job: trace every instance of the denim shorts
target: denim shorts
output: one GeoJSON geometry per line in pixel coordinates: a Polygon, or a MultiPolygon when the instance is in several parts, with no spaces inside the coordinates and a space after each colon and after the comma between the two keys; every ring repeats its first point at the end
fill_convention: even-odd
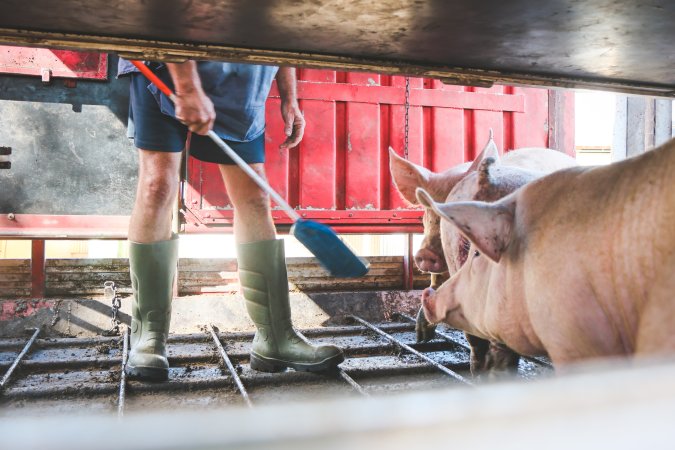
{"type": "MultiPolygon", "coordinates": [[[[187,127],[171,116],[162,113],[156,99],[148,89],[149,83],[145,77],[139,73],[131,73],[131,80],[129,114],[129,127],[130,137],[133,137],[135,146],[140,149],[167,152],[180,152],[184,149],[188,132],[187,127]]],[[[230,165],[236,164],[208,137],[192,133],[189,151],[190,155],[202,161],[230,165]]],[[[265,159],[265,133],[249,142],[239,142],[225,139],[226,143],[245,161],[250,164],[257,163],[263,163],[265,159]]]]}

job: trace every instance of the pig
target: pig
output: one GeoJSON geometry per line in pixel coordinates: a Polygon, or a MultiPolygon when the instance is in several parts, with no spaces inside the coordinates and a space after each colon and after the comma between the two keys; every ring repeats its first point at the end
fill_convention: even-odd
{"type": "Polygon", "coordinates": [[[470,242],[468,259],[457,272],[436,291],[430,288],[424,291],[422,300],[425,317],[432,323],[443,322],[481,338],[502,343],[522,355],[548,355],[557,368],[593,358],[675,353],[675,298],[675,143],[674,139],[651,152],[607,166],[564,169],[532,181],[496,202],[469,201],[438,203],[423,188],[416,191],[417,199],[442,217],[441,228],[456,227],[470,242]]]}
{"type": "MultiPolygon", "coordinates": [[[[450,193],[447,198],[447,202],[466,200],[477,200],[492,201],[497,200],[507,195],[529,182],[546,175],[542,172],[523,169],[519,167],[503,166],[495,158],[489,157],[482,162],[478,171],[470,173],[461,180],[450,193]]],[[[470,366],[473,374],[479,376],[483,374],[492,379],[511,374],[517,370],[520,356],[504,345],[494,341],[490,342],[467,333],[466,336],[471,348],[470,366]]],[[[448,267],[456,268],[455,272],[460,269],[468,258],[470,243],[453,227],[442,227],[441,240],[448,267]]],[[[425,312],[421,307],[422,316],[425,312]]]]}
{"type": "MultiPolygon", "coordinates": [[[[452,167],[441,173],[434,173],[423,167],[414,164],[400,157],[390,148],[390,169],[394,183],[404,199],[413,204],[418,203],[414,193],[416,188],[424,187],[436,201],[445,200],[456,184],[469,174],[475,172],[480,164],[487,158],[500,159],[505,166],[514,166],[528,168],[546,173],[559,169],[576,165],[575,159],[554,150],[539,148],[524,148],[510,152],[500,158],[491,130],[487,144],[473,163],[465,163],[452,167]]],[[[427,208],[423,216],[424,238],[420,248],[414,258],[420,271],[431,272],[431,288],[437,288],[451,274],[457,271],[460,265],[455,255],[444,255],[440,234],[440,217],[427,208]],[[448,259],[454,262],[448,265],[448,259]]],[[[517,366],[519,357],[502,345],[490,343],[470,335],[466,334],[471,350],[470,368],[474,375],[487,371],[510,370],[517,366]]],[[[432,339],[436,328],[425,319],[423,309],[419,309],[416,322],[417,342],[423,342],[432,339]]],[[[463,199],[470,200],[473,196],[468,196],[463,199]]]]}
{"type": "MultiPolygon", "coordinates": [[[[465,163],[454,166],[441,173],[436,173],[402,158],[390,146],[390,170],[394,184],[405,200],[412,204],[418,204],[414,191],[419,187],[427,191],[435,201],[444,201],[455,185],[469,173],[476,171],[479,165],[485,158],[500,156],[491,131],[486,145],[473,163],[465,163]]],[[[549,149],[532,147],[514,150],[501,157],[501,164],[508,166],[514,166],[549,173],[563,168],[576,166],[575,159],[563,153],[549,149]]],[[[424,237],[419,250],[415,256],[415,263],[421,271],[432,273],[446,273],[449,269],[444,258],[440,236],[440,218],[430,210],[425,210],[423,219],[424,231],[424,237]]],[[[453,273],[458,268],[451,269],[449,273],[453,273]]]]}

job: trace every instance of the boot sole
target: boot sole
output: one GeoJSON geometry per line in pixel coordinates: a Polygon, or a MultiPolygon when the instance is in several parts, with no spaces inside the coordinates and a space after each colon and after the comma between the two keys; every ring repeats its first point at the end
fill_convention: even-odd
{"type": "Polygon", "coordinates": [[[131,366],[127,364],[125,371],[126,375],[131,379],[139,380],[143,381],[162,382],[168,380],[168,369],[161,368],[149,367],[131,366]]]}
{"type": "Polygon", "coordinates": [[[345,360],[344,354],[339,354],[317,363],[300,363],[264,357],[251,352],[250,359],[250,368],[257,371],[272,373],[285,371],[288,368],[292,368],[297,371],[310,372],[323,372],[332,370],[345,360]]]}

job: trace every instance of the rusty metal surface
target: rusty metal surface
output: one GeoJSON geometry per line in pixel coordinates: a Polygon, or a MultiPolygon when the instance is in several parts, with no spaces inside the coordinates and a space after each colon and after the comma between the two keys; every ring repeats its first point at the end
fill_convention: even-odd
{"type": "Polygon", "coordinates": [[[187,57],[236,59],[257,62],[283,62],[336,68],[372,70],[444,77],[459,83],[484,85],[498,81],[557,86],[591,86],[624,91],[674,95],[675,85],[673,41],[675,37],[675,3],[665,0],[642,2],[619,0],[560,1],[556,0],[475,1],[399,0],[380,2],[361,0],[306,1],[270,0],[251,2],[231,0],[153,2],[86,0],[63,0],[56,9],[49,0],[5,0],[0,5],[0,40],[8,43],[72,47],[141,54],[157,58],[181,59],[187,57]]]}
{"type": "Polygon", "coordinates": [[[6,46],[0,46],[0,73],[30,75],[39,75],[44,83],[51,83],[52,77],[84,79],[106,80],[108,76],[108,55],[95,52],[76,52],[65,50],[55,50],[6,46]]]}
{"type": "MultiPolygon", "coordinates": [[[[340,345],[345,351],[347,360],[339,367],[359,388],[338,373],[315,374],[291,371],[273,374],[252,371],[247,363],[253,333],[218,332],[218,338],[226,347],[228,356],[254,404],[259,405],[324,397],[357,396],[361,394],[376,396],[434,388],[462,388],[461,384],[414,356],[401,353],[397,345],[363,326],[346,326],[305,330],[304,334],[315,343],[340,345]]],[[[39,339],[14,379],[0,396],[0,416],[85,411],[114,413],[118,408],[119,384],[123,347],[119,337],[99,337],[86,339],[39,339]]],[[[170,335],[168,353],[171,365],[169,381],[165,383],[145,383],[131,380],[126,383],[124,411],[130,413],[150,409],[195,409],[221,407],[244,406],[244,399],[235,386],[235,381],[223,363],[210,335],[205,333],[187,335],[170,335]]],[[[436,340],[423,344],[415,344],[414,325],[393,322],[377,324],[378,328],[413,347],[435,362],[470,378],[468,364],[469,354],[462,345],[462,334],[454,330],[447,331],[461,343],[436,340]]],[[[9,365],[23,345],[23,339],[0,339],[0,370],[9,365]]],[[[525,361],[520,364],[517,379],[534,379],[551,373],[549,368],[525,361]]]]}
{"type": "MultiPolygon", "coordinates": [[[[52,237],[70,234],[95,238],[99,236],[118,238],[125,236],[124,229],[134,198],[138,160],[136,152],[126,133],[129,88],[127,80],[98,81],[78,80],[74,87],[65,86],[65,80],[56,79],[48,86],[43,85],[39,78],[11,75],[0,75],[0,126],[4,131],[0,140],[0,145],[11,147],[12,169],[0,171],[0,234],[9,234],[17,238],[28,238],[40,234],[52,237]],[[66,217],[48,217],[61,214],[70,215],[66,217]],[[95,215],[83,219],[82,215],[95,215]]],[[[116,67],[117,58],[110,58],[110,64],[116,67]]],[[[115,72],[110,67],[110,75],[114,78],[115,72]]]]}

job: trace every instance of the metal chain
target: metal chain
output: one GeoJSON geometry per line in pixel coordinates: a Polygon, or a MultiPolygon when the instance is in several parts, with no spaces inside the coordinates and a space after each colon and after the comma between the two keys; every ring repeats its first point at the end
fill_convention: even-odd
{"type": "Polygon", "coordinates": [[[59,316],[60,310],[61,301],[60,299],[55,302],[54,307],[54,311],[51,322],[50,323],[50,327],[54,327],[56,324],[60,319],[60,314],[59,316]]]}
{"type": "Polygon", "coordinates": [[[404,157],[407,161],[408,158],[409,138],[409,110],[410,104],[409,100],[410,92],[410,78],[406,76],[405,81],[406,81],[405,88],[405,115],[404,138],[404,157]]]}
{"type": "Polygon", "coordinates": [[[111,300],[111,329],[103,333],[106,337],[107,336],[119,335],[120,327],[121,322],[118,317],[119,309],[121,306],[121,299],[117,294],[117,290],[114,281],[104,281],[104,297],[111,300]]]}

